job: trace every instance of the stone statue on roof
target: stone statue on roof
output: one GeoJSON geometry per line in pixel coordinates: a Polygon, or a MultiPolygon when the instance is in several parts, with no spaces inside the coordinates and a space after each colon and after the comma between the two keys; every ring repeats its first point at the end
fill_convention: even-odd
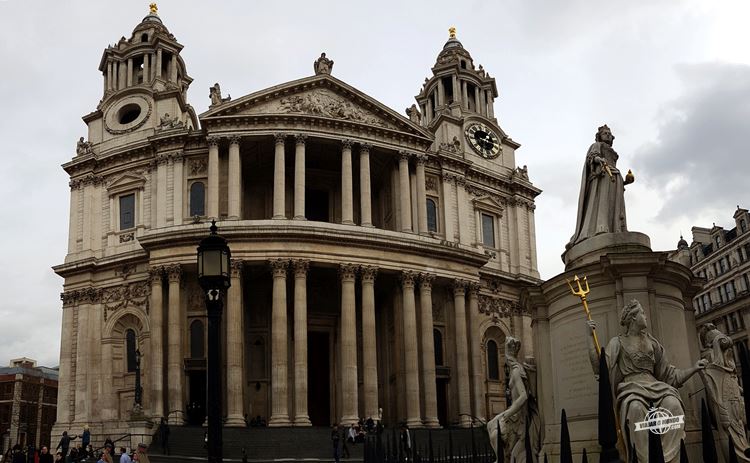
{"type": "Polygon", "coordinates": [[[326,74],[331,74],[334,62],[333,60],[327,58],[325,53],[321,53],[321,55],[314,63],[314,67],[315,75],[326,74]]]}

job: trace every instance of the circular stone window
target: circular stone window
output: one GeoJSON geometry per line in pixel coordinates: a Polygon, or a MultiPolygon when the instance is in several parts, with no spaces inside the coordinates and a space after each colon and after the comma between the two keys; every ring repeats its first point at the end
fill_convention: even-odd
{"type": "Polygon", "coordinates": [[[134,131],[141,127],[149,118],[152,110],[152,106],[149,100],[139,95],[132,95],[117,102],[107,109],[104,121],[106,130],[112,134],[120,134],[134,131]]]}

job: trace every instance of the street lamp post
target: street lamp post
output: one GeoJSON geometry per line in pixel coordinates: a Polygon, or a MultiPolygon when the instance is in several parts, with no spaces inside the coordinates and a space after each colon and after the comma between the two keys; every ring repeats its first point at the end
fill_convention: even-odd
{"type": "Polygon", "coordinates": [[[222,412],[221,351],[220,330],[223,305],[222,298],[224,293],[230,286],[230,251],[226,241],[222,236],[218,235],[215,220],[210,227],[210,235],[201,240],[198,250],[198,276],[200,284],[206,294],[206,299],[208,326],[207,391],[208,445],[208,461],[212,463],[219,463],[223,462],[222,449],[222,427],[221,418],[222,412]]]}
{"type": "Polygon", "coordinates": [[[142,399],[141,374],[141,368],[140,370],[142,354],[139,349],[136,349],[135,354],[135,396],[134,401],[136,406],[142,407],[142,399]]]}

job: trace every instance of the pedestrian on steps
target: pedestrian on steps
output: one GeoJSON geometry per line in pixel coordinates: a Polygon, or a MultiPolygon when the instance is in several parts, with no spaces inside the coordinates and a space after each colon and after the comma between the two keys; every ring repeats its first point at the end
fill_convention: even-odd
{"type": "Polygon", "coordinates": [[[338,425],[334,423],[331,433],[331,439],[333,446],[333,456],[336,463],[340,463],[340,457],[339,448],[340,436],[339,432],[338,425]]]}

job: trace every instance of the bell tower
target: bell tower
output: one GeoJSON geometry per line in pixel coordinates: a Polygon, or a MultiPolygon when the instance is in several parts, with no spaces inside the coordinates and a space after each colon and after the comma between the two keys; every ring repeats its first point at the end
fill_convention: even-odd
{"type": "Polygon", "coordinates": [[[198,126],[195,110],[187,103],[187,91],[193,79],[188,74],[180,53],[183,47],[168,30],[159,16],[156,3],[151,3],[149,13],[134,29],[129,39],[122,37],[116,44],[108,46],[104,51],[99,66],[103,79],[103,96],[95,111],[83,117],[88,126],[88,141],[91,147],[100,146],[99,152],[108,150],[112,147],[145,139],[159,131],[167,129],[192,129],[198,126]]]}
{"type": "MultiPolygon", "coordinates": [[[[432,77],[426,79],[419,94],[415,97],[419,106],[420,124],[435,134],[435,150],[446,148],[450,151],[472,161],[483,159],[495,166],[500,165],[511,169],[515,168],[513,151],[520,146],[511,140],[499,126],[494,113],[494,101],[498,96],[496,81],[484,69],[481,65],[475,66],[473,58],[457,38],[455,26],[449,29],[449,38],[438,55],[435,64],[432,68],[432,77]]],[[[415,104],[408,112],[411,116],[417,108],[415,104]]]]}

